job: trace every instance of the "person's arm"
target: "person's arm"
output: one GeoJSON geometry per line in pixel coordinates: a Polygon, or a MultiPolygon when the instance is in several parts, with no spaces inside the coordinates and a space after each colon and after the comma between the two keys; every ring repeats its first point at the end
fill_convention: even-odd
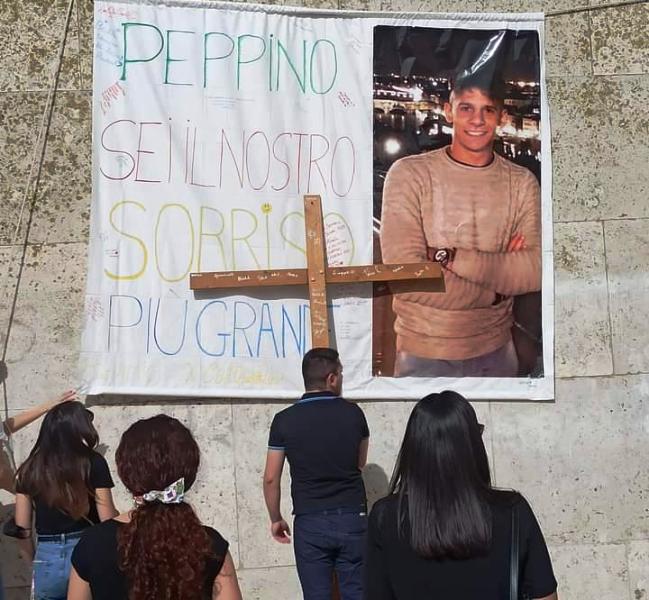
{"type": "MultiPolygon", "coordinates": [[[[388,172],[383,190],[380,237],[382,260],[384,264],[429,262],[427,237],[423,228],[422,197],[431,193],[424,188],[422,181],[423,174],[418,171],[419,167],[406,159],[397,161],[388,172]]],[[[445,293],[426,292],[424,288],[415,292],[415,301],[438,309],[451,310],[461,310],[491,305],[495,297],[495,292],[457,275],[452,270],[446,270],[444,274],[445,293]]],[[[398,283],[393,283],[390,288],[404,299],[409,299],[410,294],[399,291],[402,286],[398,283]]],[[[412,281],[407,288],[412,291],[412,281]]],[[[424,282],[420,287],[425,288],[424,282]]]]}
{"type": "Polygon", "coordinates": [[[369,444],[369,437],[366,437],[361,440],[359,447],[359,456],[358,463],[359,469],[363,469],[367,463],[368,452],[369,444]]]}
{"type": "Polygon", "coordinates": [[[16,525],[22,529],[21,534],[25,537],[19,538],[18,542],[20,555],[25,559],[29,561],[33,560],[35,550],[32,537],[32,506],[31,497],[25,494],[17,493],[15,501],[15,517],[16,525]]]}
{"type": "Polygon", "coordinates": [[[75,568],[72,567],[69,578],[67,600],[92,600],[92,596],[89,583],[80,577],[75,568]]]}
{"type": "Polygon", "coordinates": [[[242,595],[239,586],[235,567],[229,551],[226,555],[225,560],[221,569],[214,581],[212,595],[212,600],[242,600],[242,595]]]}
{"type": "Polygon", "coordinates": [[[282,516],[280,507],[281,495],[281,479],[285,457],[285,451],[276,449],[268,449],[266,463],[263,479],[263,485],[264,497],[271,523],[271,534],[274,539],[281,543],[290,543],[290,528],[282,516]]]}
{"type": "Polygon", "coordinates": [[[542,276],[540,187],[531,172],[521,180],[519,192],[520,204],[520,216],[515,224],[514,238],[521,241],[515,248],[507,247],[501,252],[487,252],[458,248],[451,264],[447,267],[451,272],[462,278],[505,296],[519,295],[540,290],[542,276]]]}
{"type": "Polygon", "coordinates": [[[553,594],[546,596],[542,598],[532,599],[535,600],[558,600],[558,596],[556,592],[553,593],[553,594]]]}
{"type": "Polygon", "coordinates": [[[68,390],[55,399],[41,404],[35,407],[26,410],[12,417],[10,417],[3,423],[5,430],[8,435],[13,434],[42,416],[55,406],[61,403],[69,400],[73,400],[77,398],[77,392],[74,390],[68,390]]]}
{"type": "Polygon", "coordinates": [[[112,496],[112,492],[110,488],[97,488],[95,491],[95,501],[99,518],[102,522],[113,518],[119,514],[114,504],[112,496]]]}

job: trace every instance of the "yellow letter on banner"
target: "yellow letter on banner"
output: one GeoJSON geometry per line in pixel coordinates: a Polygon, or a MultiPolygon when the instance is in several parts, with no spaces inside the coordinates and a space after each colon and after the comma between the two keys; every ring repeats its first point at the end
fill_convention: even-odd
{"type": "Polygon", "coordinates": [[[141,239],[133,235],[127,233],[119,229],[113,221],[113,215],[117,208],[124,205],[132,205],[136,206],[144,211],[146,211],[145,207],[140,203],[132,201],[123,201],[115,204],[109,214],[109,221],[114,230],[127,238],[134,240],[140,247],[143,253],[143,260],[141,269],[133,274],[125,275],[116,274],[104,269],[106,276],[115,280],[134,280],[140,277],[144,272],[146,268],[148,260],[148,255],[146,246],[141,239]]]}

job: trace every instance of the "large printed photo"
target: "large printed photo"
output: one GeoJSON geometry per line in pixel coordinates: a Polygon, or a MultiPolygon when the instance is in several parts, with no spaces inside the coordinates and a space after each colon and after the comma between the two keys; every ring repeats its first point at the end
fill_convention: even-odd
{"type": "Polygon", "coordinates": [[[302,391],[301,359],[312,346],[323,344],[312,331],[313,314],[345,365],[345,396],[351,399],[409,399],[451,388],[472,399],[549,399],[553,395],[551,170],[543,60],[543,18],[539,15],[359,14],[272,6],[178,0],[166,3],[96,0],[94,35],[92,197],[87,287],[79,371],[90,393],[293,399],[302,391]],[[315,267],[308,243],[322,229],[328,267],[344,269],[345,283],[324,270],[327,318],[312,309],[309,288],[267,274],[315,267]],[[427,263],[425,269],[391,267],[400,282],[371,283],[376,264],[427,263]],[[322,226],[305,217],[305,197],[321,198],[322,226]],[[242,284],[234,289],[218,285],[226,272],[242,284]],[[208,283],[194,288],[197,277],[208,283]]]}
{"type": "Polygon", "coordinates": [[[374,168],[374,259],[386,263],[440,262],[445,276],[445,293],[427,291],[425,286],[376,286],[373,311],[373,375],[391,377],[463,377],[536,378],[544,376],[541,298],[542,268],[541,197],[541,69],[539,37],[537,31],[451,29],[381,26],[374,27],[373,75],[374,168]]]}

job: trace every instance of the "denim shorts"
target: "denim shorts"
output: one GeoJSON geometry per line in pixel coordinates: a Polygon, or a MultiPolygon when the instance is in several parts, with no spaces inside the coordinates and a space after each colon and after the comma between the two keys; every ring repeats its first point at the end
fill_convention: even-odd
{"type": "Polygon", "coordinates": [[[44,541],[39,535],[34,561],[33,571],[35,600],[66,600],[68,583],[71,567],[71,558],[72,552],[79,540],[81,532],[68,533],[55,536],[46,536],[44,541]]]}

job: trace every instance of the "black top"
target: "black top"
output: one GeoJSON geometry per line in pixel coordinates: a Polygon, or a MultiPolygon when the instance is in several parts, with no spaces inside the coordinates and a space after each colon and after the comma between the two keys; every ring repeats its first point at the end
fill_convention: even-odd
{"type": "MultiPolygon", "coordinates": [[[[86,530],[72,552],[71,562],[79,576],[90,584],[92,600],[128,600],[128,590],[126,578],[118,566],[117,533],[124,524],[112,519],[86,530]]],[[[222,568],[228,549],[229,544],[217,531],[209,527],[204,527],[212,540],[215,557],[208,561],[202,597],[207,599],[212,597],[212,589],[214,580],[222,568]]],[[[178,552],[182,552],[182,548],[178,548],[178,552]]]]}
{"type": "MultiPolygon", "coordinates": [[[[87,528],[92,525],[100,522],[94,497],[89,496],[89,503],[90,509],[87,516],[79,520],[75,520],[60,509],[47,505],[35,495],[32,499],[35,516],[35,527],[38,535],[46,535],[76,532],[87,528]]],[[[90,454],[90,465],[88,485],[91,491],[104,488],[113,488],[114,484],[106,461],[103,456],[91,449],[90,454]]],[[[17,485],[17,493],[30,494],[17,485]]]]}
{"type": "Polygon", "coordinates": [[[269,449],[284,450],[289,463],[291,475],[291,490],[295,514],[312,513],[328,509],[347,508],[353,509],[366,505],[365,491],[358,463],[360,442],[370,435],[364,414],[358,405],[347,401],[330,392],[308,392],[298,402],[275,415],[270,429],[269,449]]]}
{"type": "Polygon", "coordinates": [[[492,503],[493,527],[492,547],[486,556],[462,560],[438,560],[422,558],[412,550],[407,540],[397,534],[397,497],[393,495],[378,501],[370,514],[368,530],[368,550],[365,566],[365,599],[370,600],[502,600],[509,599],[510,579],[511,512],[513,504],[518,505],[519,519],[520,561],[519,589],[521,597],[540,598],[552,594],[557,586],[544,538],[530,506],[520,494],[509,492],[497,492],[492,503]]]}

